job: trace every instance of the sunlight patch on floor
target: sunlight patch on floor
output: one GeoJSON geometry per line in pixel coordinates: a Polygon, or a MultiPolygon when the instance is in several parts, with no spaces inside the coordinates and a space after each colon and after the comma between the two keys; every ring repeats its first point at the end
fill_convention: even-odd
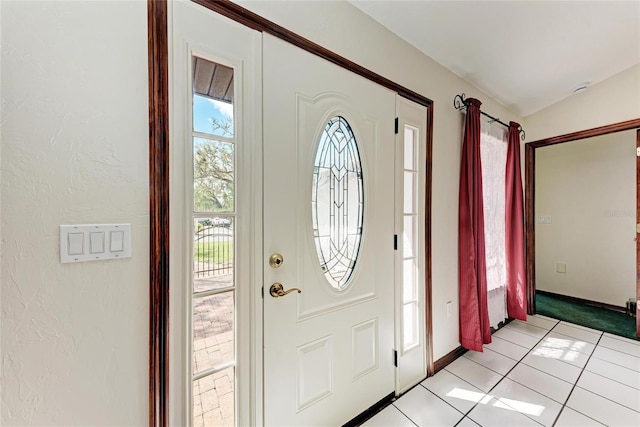
{"type": "Polygon", "coordinates": [[[531,355],[541,357],[550,358],[567,361],[569,362],[574,361],[580,356],[580,350],[586,346],[585,342],[559,338],[547,337],[538,348],[533,351],[531,355]]]}
{"type": "Polygon", "coordinates": [[[463,389],[455,387],[445,395],[446,396],[486,405],[495,399],[494,407],[505,409],[522,413],[527,415],[540,416],[546,408],[544,406],[512,399],[502,398],[498,398],[488,394],[463,389]]]}
{"type": "Polygon", "coordinates": [[[486,394],[477,392],[458,388],[455,388],[446,394],[446,396],[460,399],[473,402],[475,403],[480,402],[483,397],[485,397],[486,394]]]}

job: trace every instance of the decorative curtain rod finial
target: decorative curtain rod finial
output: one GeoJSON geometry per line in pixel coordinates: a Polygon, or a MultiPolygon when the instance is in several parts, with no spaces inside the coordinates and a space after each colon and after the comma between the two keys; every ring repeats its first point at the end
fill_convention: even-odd
{"type": "Polygon", "coordinates": [[[455,109],[460,110],[466,108],[466,105],[465,100],[466,96],[465,93],[461,93],[463,94],[456,95],[454,98],[454,107],[455,109]]]}
{"type": "Polygon", "coordinates": [[[522,126],[519,126],[518,129],[520,134],[520,138],[523,142],[525,140],[526,136],[526,134],[522,126]]]}

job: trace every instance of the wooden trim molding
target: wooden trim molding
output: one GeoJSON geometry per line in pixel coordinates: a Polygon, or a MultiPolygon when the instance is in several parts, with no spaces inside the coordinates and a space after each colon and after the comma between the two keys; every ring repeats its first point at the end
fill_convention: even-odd
{"type": "Polygon", "coordinates": [[[148,50],[149,106],[149,157],[150,227],[150,314],[149,353],[149,427],[163,427],[168,425],[169,355],[169,110],[167,5],[167,0],[148,0],[148,50]]]}
{"type": "Polygon", "coordinates": [[[460,357],[465,354],[468,350],[462,347],[463,346],[459,346],[439,359],[434,363],[434,374],[438,372],[460,357]]]}
{"type": "Polygon", "coordinates": [[[534,204],[535,202],[535,152],[534,147],[527,143],[525,146],[525,254],[526,258],[525,262],[527,286],[526,285],[527,305],[527,314],[531,315],[536,313],[535,284],[535,220],[534,216],[535,208],[534,204]]]}
{"type": "MultiPolygon", "coordinates": [[[[539,140],[525,144],[525,209],[526,239],[525,244],[527,284],[528,314],[535,314],[535,296],[536,292],[535,269],[535,149],[552,145],[569,142],[583,140],[593,137],[635,129],[640,129],[640,118],[621,122],[539,140]]],[[[637,271],[640,275],[640,253],[638,253],[637,271]]],[[[640,278],[639,276],[637,287],[638,296],[640,297],[640,278]]],[[[637,326],[640,333],[640,319],[637,326]]],[[[640,213],[640,201],[638,207],[640,213]]]]}
{"type": "Polygon", "coordinates": [[[272,35],[350,71],[380,85],[394,91],[400,95],[421,105],[431,106],[433,101],[372,71],[309,40],[228,0],[192,0],[192,1],[220,14],[256,30],[272,35]]]}
{"type": "Polygon", "coordinates": [[[427,377],[434,374],[433,341],[432,299],[432,251],[431,240],[432,232],[431,228],[432,208],[432,180],[433,160],[432,156],[433,148],[433,129],[434,107],[433,104],[427,107],[427,120],[426,153],[425,214],[425,285],[425,330],[427,343],[426,356],[427,377]]]}
{"type": "Polygon", "coordinates": [[[596,136],[600,136],[612,133],[629,130],[640,127],[640,118],[603,126],[580,131],[531,142],[526,144],[536,148],[583,139],[596,136]]]}
{"type": "MultiPolygon", "coordinates": [[[[637,302],[640,301],[640,239],[636,229],[636,335],[640,339],[640,306],[637,302]]],[[[638,155],[636,158],[636,224],[640,224],[640,158],[638,155]]],[[[636,135],[636,146],[637,150],[640,150],[640,129],[638,129],[636,135]]]]}

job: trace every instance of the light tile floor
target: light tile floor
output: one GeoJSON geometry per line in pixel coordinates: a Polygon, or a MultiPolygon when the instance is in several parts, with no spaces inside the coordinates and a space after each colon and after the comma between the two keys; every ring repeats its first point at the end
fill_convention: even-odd
{"type": "Polygon", "coordinates": [[[457,426],[461,427],[494,426],[640,426],[640,342],[538,315],[529,316],[527,322],[513,321],[493,335],[493,343],[484,346],[483,353],[469,352],[402,396],[366,422],[364,426],[457,426]]]}

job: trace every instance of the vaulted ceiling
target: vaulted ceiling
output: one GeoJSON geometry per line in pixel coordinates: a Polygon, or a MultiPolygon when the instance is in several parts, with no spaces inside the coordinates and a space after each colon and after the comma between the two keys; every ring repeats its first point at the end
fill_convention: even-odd
{"type": "Polygon", "coordinates": [[[350,0],[352,4],[439,63],[525,117],[567,97],[578,87],[597,83],[640,63],[640,1],[381,1],[350,0]]]}

